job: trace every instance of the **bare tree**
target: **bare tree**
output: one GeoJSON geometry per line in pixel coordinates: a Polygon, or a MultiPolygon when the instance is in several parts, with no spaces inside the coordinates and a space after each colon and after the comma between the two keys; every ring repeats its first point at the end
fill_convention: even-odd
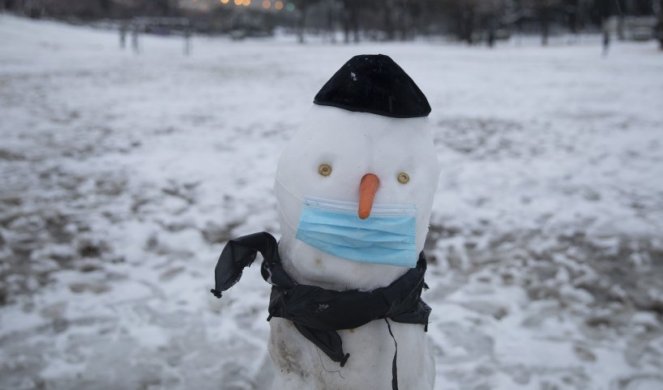
{"type": "Polygon", "coordinates": [[[299,13],[297,23],[297,31],[298,39],[299,43],[305,43],[305,38],[304,34],[306,29],[307,17],[310,7],[314,5],[321,0],[290,0],[295,6],[299,13]]]}
{"type": "Polygon", "coordinates": [[[382,29],[387,40],[393,40],[397,39],[404,40],[411,38],[412,32],[412,21],[414,16],[418,11],[419,5],[417,1],[399,0],[385,0],[376,5],[378,7],[371,7],[366,11],[371,13],[371,8],[382,8],[383,12],[383,20],[382,29]]]}
{"type": "Polygon", "coordinates": [[[587,21],[587,18],[592,5],[593,0],[564,0],[563,5],[564,10],[567,16],[568,28],[571,33],[578,34],[583,28],[587,21]]]}
{"type": "Polygon", "coordinates": [[[456,35],[459,40],[469,44],[473,44],[480,40],[485,40],[492,48],[497,38],[497,29],[505,23],[507,12],[513,8],[513,0],[442,0],[442,5],[441,14],[446,15],[451,27],[451,31],[456,35]]]}
{"type": "Polygon", "coordinates": [[[346,44],[350,42],[350,34],[352,33],[354,42],[359,42],[359,13],[361,5],[359,1],[355,0],[341,0],[342,8],[342,19],[344,35],[344,41],[346,44]]]}
{"type": "Polygon", "coordinates": [[[329,35],[330,41],[332,43],[336,43],[335,19],[335,4],[334,0],[327,0],[327,27],[329,35]]]}
{"type": "Polygon", "coordinates": [[[299,16],[298,20],[297,25],[298,42],[301,44],[305,43],[305,38],[304,36],[305,32],[306,18],[309,6],[309,2],[305,0],[295,1],[295,3],[299,11],[299,16]]]}
{"type": "Polygon", "coordinates": [[[395,19],[398,13],[396,9],[396,0],[385,0],[383,7],[383,13],[384,23],[383,28],[386,35],[387,40],[395,40],[395,19]]]}
{"type": "Polygon", "coordinates": [[[458,39],[472,45],[474,41],[475,30],[477,22],[477,8],[479,0],[442,0],[442,5],[447,12],[453,24],[452,29],[458,39]]]}
{"type": "Polygon", "coordinates": [[[660,50],[663,50],[663,0],[658,1],[660,2],[658,12],[658,27],[657,31],[659,42],[659,46],[660,50]]]}
{"type": "Polygon", "coordinates": [[[522,3],[524,7],[532,11],[538,21],[542,39],[541,42],[544,47],[549,43],[550,30],[555,14],[560,8],[562,5],[562,0],[523,0],[522,3]]]}
{"type": "Polygon", "coordinates": [[[500,25],[509,4],[509,0],[484,0],[477,3],[477,11],[479,27],[485,34],[486,41],[489,47],[493,47],[497,38],[497,31],[498,25],[500,25]]]}

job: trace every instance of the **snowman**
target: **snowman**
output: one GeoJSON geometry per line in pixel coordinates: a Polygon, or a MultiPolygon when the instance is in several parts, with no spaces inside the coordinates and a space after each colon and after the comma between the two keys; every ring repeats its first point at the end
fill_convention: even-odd
{"type": "Polygon", "coordinates": [[[426,333],[430,308],[421,300],[426,264],[423,249],[439,174],[439,168],[427,119],[430,109],[427,99],[409,76],[389,57],[382,55],[360,55],[348,60],[319,91],[299,133],[289,143],[279,160],[275,185],[282,236],[278,243],[270,234],[263,232],[231,240],[223,250],[215,270],[216,288],[211,291],[218,297],[240,279],[243,268],[252,263],[258,251],[263,255],[262,277],[273,286],[269,306],[270,334],[269,351],[276,370],[273,389],[433,389],[435,370],[432,352],[426,333]]]}

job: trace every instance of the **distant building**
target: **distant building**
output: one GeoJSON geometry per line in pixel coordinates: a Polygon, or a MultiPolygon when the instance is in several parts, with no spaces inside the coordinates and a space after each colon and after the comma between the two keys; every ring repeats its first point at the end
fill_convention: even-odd
{"type": "Polygon", "coordinates": [[[255,11],[273,12],[290,11],[294,11],[294,5],[286,0],[180,0],[179,3],[180,8],[202,11],[210,11],[220,7],[230,9],[249,9],[255,11]]]}
{"type": "Polygon", "coordinates": [[[615,35],[622,39],[633,41],[646,41],[656,38],[657,20],[656,16],[626,16],[621,18],[616,16],[613,16],[607,20],[607,27],[610,33],[615,35]]]}

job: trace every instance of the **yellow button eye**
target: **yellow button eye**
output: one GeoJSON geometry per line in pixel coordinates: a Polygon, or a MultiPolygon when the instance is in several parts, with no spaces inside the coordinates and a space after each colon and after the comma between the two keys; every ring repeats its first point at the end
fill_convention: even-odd
{"type": "Polygon", "coordinates": [[[332,171],[332,169],[331,165],[324,163],[322,164],[320,164],[318,168],[318,173],[321,175],[326,177],[331,175],[332,171]]]}
{"type": "Polygon", "coordinates": [[[404,172],[400,172],[397,177],[398,182],[402,184],[405,184],[409,182],[410,180],[410,178],[408,174],[404,172]]]}

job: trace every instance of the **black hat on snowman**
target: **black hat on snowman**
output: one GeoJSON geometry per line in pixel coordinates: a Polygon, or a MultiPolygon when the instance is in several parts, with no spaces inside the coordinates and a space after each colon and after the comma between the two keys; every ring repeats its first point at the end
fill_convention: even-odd
{"type": "Polygon", "coordinates": [[[385,55],[359,55],[352,58],[341,67],[321,89],[314,98],[314,104],[337,107],[351,111],[372,113],[379,115],[397,118],[406,118],[425,117],[432,111],[426,97],[412,79],[406,74],[404,70],[389,57],[385,55]]]}

